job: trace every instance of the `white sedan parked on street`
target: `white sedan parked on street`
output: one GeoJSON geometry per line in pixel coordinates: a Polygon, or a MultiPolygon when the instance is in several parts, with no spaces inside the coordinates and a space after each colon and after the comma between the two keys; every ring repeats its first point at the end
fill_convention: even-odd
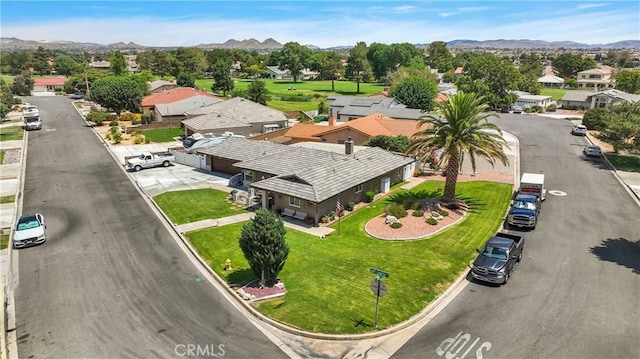
{"type": "Polygon", "coordinates": [[[44,243],[46,240],[46,223],[43,215],[39,213],[24,215],[19,218],[14,231],[13,240],[13,248],[17,249],[44,243]]]}
{"type": "Polygon", "coordinates": [[[602,156],[602,151],[600,147],[596,145],[592,145],[584,147],[583,152],[584,155],[589,157],[593,156],[594,157],[598,157],[602,156]]]}

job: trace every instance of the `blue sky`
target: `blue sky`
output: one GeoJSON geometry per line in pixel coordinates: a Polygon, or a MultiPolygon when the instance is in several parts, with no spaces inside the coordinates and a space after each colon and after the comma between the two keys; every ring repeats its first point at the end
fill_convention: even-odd
{"type": "Polygon", "coordinates": [[[270,37],[283,44],[292,41],[305,45],[315,45],[321,47],[352,46],[360,41],[390,44],[407,42],[414,44],[461,39],[480,40],[509,39],[526,39],[552,41],[573,41],[591,44],[614,42],[624,40],[640,40],[640,1],[444,1],[341,1],[337,0],[313,1],[264,1],[221,0],[177,1],[57,1],[1,0],[0,5],[0,36],[30,40],[92,42],[104,44],[132,41],[144,46],[192,46],[205,43],[222,43],[229,39],[243,40],[252,38],[262,41],[270,37]]]}

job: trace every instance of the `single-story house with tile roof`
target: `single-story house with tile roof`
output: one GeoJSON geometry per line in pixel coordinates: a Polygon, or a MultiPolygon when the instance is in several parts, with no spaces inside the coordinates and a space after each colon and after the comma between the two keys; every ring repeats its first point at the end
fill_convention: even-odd
{"type": "Polygon", "coordinates": [[[157,80],[155,81],[149,82],[148,85],[150,92],[154,93],[158,93],[175,89],[181,87],[173,82],[172,82],[164,80],[157,80]]]}
{"type": "MultiPolygon", "coordinates": [[[[293,151],[283,152],[259,159],[236,163],[235,166],[242,168],[243,174],[253,176],[250,185],[260,197],[262,207],[274,210],[283,210],[294,211],[312,223],[319,223],[322,216],[328,215],[335,210],[337,201],[344,204],[350,202],[359,203],[365,199],[365,193],[371,191],[388,192],[392,185],[403,181],[412,176],[415,168],[414,158],[394,154],[378,147],[370,147],[357,152],[343,155],[319,150],[310,152],[308,148],[299,147],[293,151]],[[308,161],[313,157],[314,161],[308,161]]],[[[345,147],[353,146],[353,143],[346,143],[345,147]]]]}
{"type": "Polygon", "coordinates": [[[589,105],[588,109],[608,107],[614,104],[624,102],[632,103],[636,103],[640,101],[640,95],[632,94],[622,91],[615,89],[607,89],[596,93],[592,93],[587,97],[586,101],[589,105]]]}
{"type": "Polygon", "coordinates": [[[557,76],[547,74],[547,75],[538,78],[537,81],[541,86],[549,88],[562,88],[564,85],[564,79],[561,78],[557,76]]]}
{"type": "Polygon", "coordinates": [[[342,144],[350,138],[356,144],[361,144],[367,141],[374,136],[381,135],[394,136],[403,135],[409,138],[418,130],[418,121],[412,120],[395,119],[380,113],[376,113],[363,117],[361,117],[338,126],[326,126],[324,131],[317,133],[313,137],[319,138],[321,142],[336,143],[342,144]]]}
{"type": "Polygon", "coordinates": [[[205,160],[208,170],[230,175],[241,173],[241,169],[232,165],[242,161],[250,160],[262,156],[270,155],[290,149],[288,146],[267,141],[259,141],[238,137],[228,137],[219,144],[195,151],[199,154],[205,156],[205,160]]]}
{"type": "Polygon", "coordinates": [[[157,122],[171,121],[181,121],[185,119],[185,113],[189,111],[214,104],[224,100],[210,96],[197,94],[198,95],[174,102],[165,104],[158,104],[154,106],[155,110],[154,114],[157,122]]]}
{"type": "Polygon", "coordinates": [[[344,203],[362,201],[367,191],[387,192],[391,186],[412,176],[415,168],[415,159],[395,154],[376,147],[361,148],[348,141],[344,146],[344,152],[337,152],[335,148],[329,149],[313,147],[330,144],[317,143],[294,145],[290,146],[263,141],[257,141],[236,137],[229,137],[217,145],[197,151],[201,155],[205,156],[209,170],[232,175],[242,172],[243,186],[252,188],[260,194],[262,207],[281,210],[287,208],[303,212],[316,223],[325,215],[334,210],[337,199],[344,203]]]}
{"type": "Polygon", "coordinates": [[[187,136],[197,132],[202,133],[208,133],[221,134],[225,132],[231,132],[235,134],[249,137],[258,134],[264,133],[278,129],[288,127],[289,122],[286,116],[283,112],[279,111],[241,97],[237,97],[227,100],[194,110],[186,112],[186,119],[182,121],[187,136]]]}
{"type": "Polygon", "coordinates": [[[542,95],[521,94],[513,106],[520,106],[525,108],[537,106],[541,107],[545,109],[554,102],[552,96],[542,95]]]}
{"type": "Polygon", "coordinates": [[[215,99],[219,99],[216,96],[209,94],[205,91],[199,91],[192,88],[179,87],[177,88],[152,94],[144,97],[141,102],[141,109],[143,114],[155,113],[155,106],[162,104],[170,104],[189,98],[199,96],[208,96],[215,99]]]}
{"type": "Polygon", "coordinates": [[[293,78],[289,70],[280,70],[278,66],[266,66],[265,71],[266,69],[266,73],[265,76],[270,79],[291,79],[293,78]]]}
{"type": "Polygon", "coordinates": [[[594,93],[590,91],[584,91],[570,90],[566,91],[562,98],[558,101],[561,108],[568,109],[576,108],[579,109],[588,109],[591,103],[586,101],[588,97],[594,93]]]}
{"type": "Polygon", "coordinates": [[[394,98],[384,97],[341,96],[337,95],[327,97],[329,104],[329,114],[335,118],[338,122],[345,122],[353,120],[357,118],[364,117],[375,113],[379,113],[397,119],[404,119],[415,120],[424,116],[424,113],[419,109],[411,109],[394,98]]]}
{"type": "Polygon", "coordinates": [[[110,69],[110,62],[108,61],[92,61],[94,62],[90,62],[88,66],[91,68],[92,68],[103,71],[109,71],[110,69]]]}
{"type": "Polygon", "coordinates": [[[65,77],[52,77],[50,78],[34,78],[34,87],[32,92],[37,93],[62,91],[64,84],[68,79],[65,77]]]}

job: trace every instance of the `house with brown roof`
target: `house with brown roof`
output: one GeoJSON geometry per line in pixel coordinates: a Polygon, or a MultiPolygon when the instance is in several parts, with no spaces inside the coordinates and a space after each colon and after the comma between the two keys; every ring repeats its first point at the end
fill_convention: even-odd
{"type": "Polygon", "coordinates": [[[349,138],[356,144],[362,144],[369,140],[371,137],[379,135],[394,136],[403,135],[409,138],[418,130],[418,121],[414,120],[409,120],[395,119],[384,115],[380,113],[376,113],[353,120],[337,126],[326,126],[324,131],[314,134],[313,137],[317,138],[322,142],[344,144],[349,138]]]}
{"type": "Polygon", "coordinates": [[[34,87],[32,91],[34,93],[40,93],[49,92],[62,91],[64,84],[68,79],[65,77],[53,77],[51,78],[34,78],[34,87]]]}
{"type": "MultiPolygon", "coordinates": [[[[175,103],[189,98],[205,96],[215,99],[219,99],[215,96],[205,92],[196,90],[192,88],[179,87],[171,90],[155,93],[144,97],[141,102],[141,110],[143,114],[153,114],[156,116],[156,120],[161,121],[163,116],[166,117],[169,115],[174,115],[177,113],[166,112],[160,114],[156,112],[156,107],[160,105],[165,105],[175,103]]],[[[194,106],[192,109],[198,108],[200,106],[194,106]]],[[[165,108],[167,106],[160,106],[161,108],[165,108]]],[[[181,119],[185,118],[181,115],[181,119]]],[[[200,103],[201,102],[196,101],[196,103],[200,103]]]]}

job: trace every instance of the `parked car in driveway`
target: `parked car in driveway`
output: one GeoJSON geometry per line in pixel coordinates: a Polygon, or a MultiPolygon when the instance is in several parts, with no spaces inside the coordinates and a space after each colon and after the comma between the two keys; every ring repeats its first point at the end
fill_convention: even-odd
{"type": "Polygon", "coordinates": [[[578,125],[574,125],[571,131],[572,136],[573,135],[582,136],[586,136],[587,134],[587,128],[586,126],[581,124],[576,124],[578,125]]]}
{"type": "Polygon", "coordinates": [[[524,111],[523,107],[519,106],[513,106],[512,111],[515,115],[515,113],[519,114],[523,112],[524,111]]]}
{"type": "Polygon", "coordinates": [[[44,243],[46,240],[46,224],[43,214],[38,213],[21,216],[18,220],[14,230],[13,241],[13,248],[17,249],[44,243]]]}
{"type": "Polygon", "coordinates": [[[73,99],[82,99],[84,98],[84,94],[81,92],[77,92],[75,93],[70,95],[70,98],[73,99]]]}
{"type": "Polygon", "coordinates": [[[583,148],[583,154],[588,157],[598,157],[602,156],[602,151],[600,147],[596,145],[590,145],[583,148]]]}

